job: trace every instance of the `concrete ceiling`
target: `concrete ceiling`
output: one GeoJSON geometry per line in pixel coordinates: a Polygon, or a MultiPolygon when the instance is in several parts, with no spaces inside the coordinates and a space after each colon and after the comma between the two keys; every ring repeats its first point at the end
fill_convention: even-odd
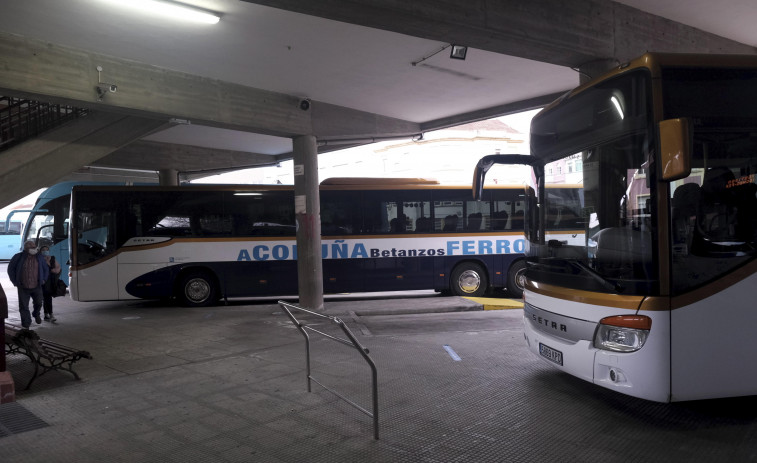
{"type": "MultiPolygon", "coordinates": [[[[404,129],[378,130],[323,130],[313,121],[314,133],[326,147],[358,133],[363,139],[411,135],[406,127],[416,127],[419,132],[535,107],[579,83],[579,74],[573,69],[592,59],[627,59],[655,47],[664,49],[670,43],[656,36],[682,35],[681,29],[669,28],[673,21],[698,29],[708,41],[712,35],[749,45],[738,52],[757,47],[757,4],[752,0],[707,1],[589,0],[566,2],[555,0],[512,1],[356,0],[321,2],[310,0],[182,0],[223,15],[217,25],[199,25],[172,21],[138,12],[108,0],[0,0],[0,32],[118,59],[122,63],[154,67],[203,79],[228,83],[298,99],[311,98],[314,104],[338,109],[342,120],[350,119],[349,110],[395,121],[404,129]],[[630,28],[645,30],[657,42],[623,44],[614,36],[607,46],[608,29],[630,28]],[[453,41],[470,46],[466,60],[452,60],[444,47],[453,41]],[[621,14],[634,20],[619,25],[621,14]],[[640,15],[636,8],[652,15],[640,15]]],[[[138,157],[134,149],[125,158],[118,150],[91,165],[134,168],[135,161],[144,169],[173,168],[186,171],[249,166],[288,158],[292,149],[291,136],[299,131],[246,128],[214,121],[209,123],[192,121],[188,124],[165,126],[139,140],[151,150],[160,144],[192,147],[182,153],[203,148],[230,155],[218,161],[161,163],[149,156],[138,157]]],[[[119,85],[119,95],[140,90],[128,87],[118,69],[104,65],[100,80],[119,85]]],[[[731,52],[730,43],[714,42],[703,49],[731,52]]],[[[203,99],[198,96],[196,110],[202,111],[203,99]]],[[[103,105],[84,103],[91,109],[103,109],[103,105]]]]}

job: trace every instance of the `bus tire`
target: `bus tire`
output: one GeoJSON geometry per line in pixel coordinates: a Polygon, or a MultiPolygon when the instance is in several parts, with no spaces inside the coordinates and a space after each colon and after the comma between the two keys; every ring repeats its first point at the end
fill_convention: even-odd
{"type": "Polygon", "coordinates": [[[178,298],[183,305],[190,307],[199,307],[213,305],[217,300],[217,291],[215,282],[212,276],[208,272],[196,271],[186,274],[181,280],[178,290],[178,298]]]}
{"type": "Polygon", "coordinates": [[[480,297],[484,295],[488,287],[488,277],[482,266],[476,263],[470,262],[463,262],[455,267],[451,275],[451,281],[450,288],[452,293],[458,296],[476,297],[480,297]]]}
{"type": "Polygon", "coordinates": [[[524,287],[524,279],[523,275],[526,269],[526,261],[521,259],[512,263],[508,271],[507,282],[507,292],[514,298],[522,299],[524,287]]]}

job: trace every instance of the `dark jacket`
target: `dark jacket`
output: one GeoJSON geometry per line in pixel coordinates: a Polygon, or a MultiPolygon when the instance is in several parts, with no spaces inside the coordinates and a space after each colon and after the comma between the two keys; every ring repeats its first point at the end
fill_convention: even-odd
{"type": "MultiPolygon", "coordinates": [[[[18,278],[20,277],[21,266],[24,258],[28,254],[25,250],[14,255],[8,265],[7,270],[10,280],[14,286],[19,286],[18,278]]],[[[43,256],[39,253],[33,257],[36,257],[38,262],[39,276],[39,286],[43,285],[45,281],[49,278],[49,266],[43,256]]]]}

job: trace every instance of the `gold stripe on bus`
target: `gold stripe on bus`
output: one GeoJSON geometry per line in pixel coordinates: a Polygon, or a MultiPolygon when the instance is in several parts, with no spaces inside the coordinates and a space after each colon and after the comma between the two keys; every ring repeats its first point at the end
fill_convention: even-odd
{"type": "Polygon", "coordinates": [[[628,296],[613,294],[599,293],[556,286],[527,280],[525,286],[526,289],[541,295],[579,303],[587,304],[631,310],[638,310],[644,300],[644,296],[628,296]]]}
{"type": "Polygon", "coordinates": [[[690,292],[672,298],[671,305],[672,310],[684,307],[700,301],[723,291],[749,277],[753,275],[757,272],[757,260],[753,260],[740,268],[705,285],[690,292]]]}
{"type": "Polygon", "coordinates": [[[666,297],[646,297],[643,301],[638,311],[665,311],[670,310],[670,298],[666,297]]]}

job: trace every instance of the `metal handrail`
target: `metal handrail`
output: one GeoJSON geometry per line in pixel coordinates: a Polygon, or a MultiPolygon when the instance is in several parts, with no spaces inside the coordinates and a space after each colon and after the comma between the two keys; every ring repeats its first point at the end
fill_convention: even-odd
{"type": "Polygon", "coordinates": [[[379,440],[378,401],[378,392],[377,369],[373,361],[368,354],[369,350],[361,345],[343,321],[337,317],[333,317],[305,309],[282,301],[277,301],[281,308],[304,337],[306,342],[306,364],[307,386],[308,392],[312,392],[311,381],[322,387],[373,419],[374,439],[379,440]],[[310,338],[307,331],[311,331],[332,340],[356,349],[368,364],[372,372],[372,413],[346,397],[326,386],[313,377],[311,373],[310,350],[310,338]],[[325,319],[339,326],[348,339],[345,339],[325,333],[307,325],[296,318],[291,310],[299,311],[325,319]]]}

